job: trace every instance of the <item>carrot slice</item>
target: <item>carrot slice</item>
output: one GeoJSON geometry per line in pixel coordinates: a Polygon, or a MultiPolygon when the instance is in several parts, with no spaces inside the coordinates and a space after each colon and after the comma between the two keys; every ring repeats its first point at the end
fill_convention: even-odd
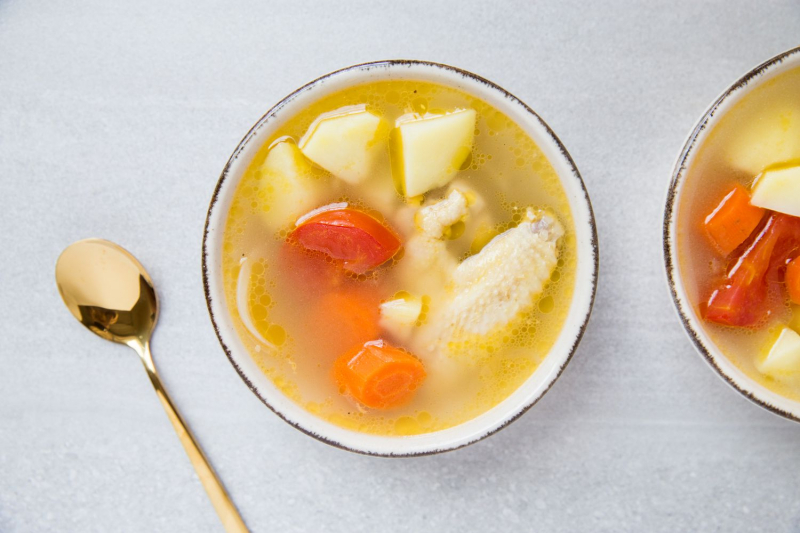
{"type": "Polygon", "coordinates": [[[425,378],[426,374],[423,364],[415,357],[407,352],[394,347],[382,340],[368,342],[352,349],[337,359],[334,365],[334,377],[342,391],[348,393],[365,406],[378,409],[387,409],[400,406],[410,401],[425,378]]]}
{"type": "Polygon", "coordinates": [[[796,304],[800,305],[800,255],[787,264],[785,276],[785,282],[789,295],[791,301],[796,304]]]}
{"type": "Polygon", "coordinates": [[[726,194],[718,205],[704,220],[704,226],[708,236],[719,252],[727,256],[748,238],[758,225],[763,217],[765,209],[750,204],[750,195],[746,189],[737,183],[732,190],[726,194]]]}

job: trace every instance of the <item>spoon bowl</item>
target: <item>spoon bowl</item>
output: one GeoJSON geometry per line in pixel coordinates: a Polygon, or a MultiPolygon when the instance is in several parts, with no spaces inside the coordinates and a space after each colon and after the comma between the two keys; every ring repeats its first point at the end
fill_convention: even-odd
{"type": "Polygon", "coordinates": [[[70,312],[88,329],[105,339],[125,344],[135,341],[146,342],[150,338],[158,317],[158,304],[152,281],[142,265],[127,251],[114,243],[99,239],[87,239],[75,243],[63,251],[56,264],[56,278],[60,294],[70,312]]]}

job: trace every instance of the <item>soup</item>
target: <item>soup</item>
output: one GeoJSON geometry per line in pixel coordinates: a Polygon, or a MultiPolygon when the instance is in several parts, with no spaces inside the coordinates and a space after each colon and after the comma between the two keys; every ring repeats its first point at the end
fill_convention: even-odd
{"type": "Polygon", "coordinates": [[[800,402],[800,230],[800,67],[778,75],[749,92],[722,117],[698,149],[694,162],[688,169],[679,207],[681,214],[677,226],[679,267],[686,291],[709,336],[729,359],[748,376],[781,395],[800,402]]]}
{"type": "Polygon", "coordinates": [[[574,287],[577,257],[575,230],[568,199],[551,164],[530,137],[512,120],[480,99],[450,87],[427,82],[393,80],[357,85],[324,97],[283,122],[250,162],[233,196],[224,231],[222,269],[226,302],[239,336],[257,365],[287,397],[318,417],[345,428],[380,435],[411,435],[441,430],[468,421],[500,403],[528,379],[553,346],[567,317],[574,287]]]}

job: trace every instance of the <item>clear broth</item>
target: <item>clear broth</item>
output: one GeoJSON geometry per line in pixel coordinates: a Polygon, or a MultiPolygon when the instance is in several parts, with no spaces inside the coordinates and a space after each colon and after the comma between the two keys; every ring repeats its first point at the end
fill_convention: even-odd
{"type": "MultiPolygon", "coordinates": [[[[531,138],[511,119],[483,101],[453,88],[420,81],[382,81],[349,88],[321,99],[285,122],[261,148],[251,161],[234,194],[225,229],[223,251],[223,275],[227,304],[242,342],[265,374],[291,399],[314,415],[348,429],[383,435],[409,435],[436,431],[466,422],[500,403],[528,379],[550,350],[562,328],[571,303],[576,271],[576,238],[567,196],[553,167],[531,138]],[[296,286],[282,279],[277,263],[281,248],[294,220],[278,231],[265,227],[259,215],[265,197],[259,189],[260,168],[273,142],[286,136],[298,140],[318,115],[347,106],[362,104],[379,113],[390,122],[409,112],[442,112],[465,108],[475,108],[478,117],[473,152],[454,180],[465,183],[484,198],[490,221],[468,221],[461,236],[448,242],[448,249],[462,259],[480,250],[491,237],[515,225],[528,205],[545,208],[554,213],[566,231],[559,244],[559,263],[537,305],[500,338],[485,339],[479,346],[480,356],[462,366],[463,372],[451,373],[448,362],[424,360],[428,376],[412,401],[403,407],[384,411],[363,409],[339,392],[331,376],[332,361],[342,353],[336,352],[309,323],[304,301],[313,300],[314,294],[298,294],[296,286]],[[264,338],[280,344],[279,351],[266,350],[244,325],[237,309],[237,286],[242,258],[254,262],[249,303],[255,327],[264,338]]],[[[343,200],[381,212],[405,240],[408,233],[392,220],[409,204],[394,190],[388,154],[367,185],[351,186],[331,176],[316,203],[320,206],[343,200]]],[[[408,291],[395,274],[396,265],[390,265],[367,277],[346,279],[345,284],[353,288],[368,287],[385,299],[401,291],[408,291]]],[[[444,195],[440,189],[425,196],[436,198],[444,195]]],[[[428,300],[438,297],[428,291],[428,300]]]]}

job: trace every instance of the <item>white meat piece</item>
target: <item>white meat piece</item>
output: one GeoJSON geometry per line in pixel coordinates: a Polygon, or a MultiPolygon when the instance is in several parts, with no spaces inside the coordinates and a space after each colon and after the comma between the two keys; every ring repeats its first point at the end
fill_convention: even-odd
{"type": "Polygon", "coordinates": [[[521,313],[531,308],[543,290],[557,264],[558,256],[557,240],[563,235],[563,228],[554,217],[541,211],[528,208],[524,220],[517,226],[497,236],[477,254],[465,260],[455,269],[452,279],[452,300],[444,310],[439,331],[439,341],[457,341],[468,335],[486,335],[496,328],[508,324],[521,313]]]}
{"type": "Polygon", "coordinates": [[[448,252],[444,236],[448,228],[468,215],[468,203],[466,197],[458,190],[454,190],[444,199],[431,205],[423,207],[417,212],[416,221],[419,231],[410,238],[405,246],[406,256],[410,272],[415,272],[418,277],[420,273],[433,274],[440,274],[449,277],[457,265],[457,260],[448,252]]]}

